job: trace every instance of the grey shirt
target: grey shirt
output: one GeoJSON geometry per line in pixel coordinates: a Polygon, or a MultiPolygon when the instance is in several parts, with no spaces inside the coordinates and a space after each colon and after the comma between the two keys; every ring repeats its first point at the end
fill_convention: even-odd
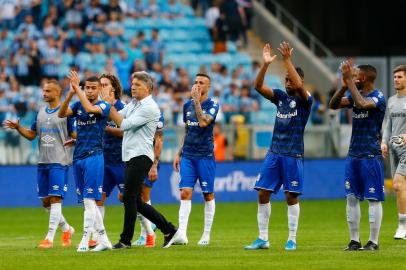
{"type": "Polygon", "coordinates": [[[122,147],[122,157],[123,161],[129,161],[131,158],[143,155],[148,156],[154,162],[154,155],[153,142],[158,123],[160,116],[160,111],[158,106],[154,100],[153,100],[151,95],[150,95],[139,101],[134,99],[121,110],[119,112],[124,118],[120,127],[124,132],[122,147]]]}
{"type": "Polygon", "coordinates": [[[58,118],[58,108],[51,110],[44,107],[39,110],[35,121],[31,127],[31,130],[36,131],[38,136],[39,157],[38,162],[40,164],[55,164],[68,165],[72,163],[72,148],[63,146],[64,142],[70,138],[69,133],[73,128],[73,121],[67,118],[58,118]]]}
{"type": "Polygon", "coordinates": [[[388,144],[391,137],[402,134],[406,134],[406,96],[399,97],[397,94],[389,98],[388,103],[386,115],[386,127],[383,133],[383,137],[382,139],[383,143],[388,144]]]}

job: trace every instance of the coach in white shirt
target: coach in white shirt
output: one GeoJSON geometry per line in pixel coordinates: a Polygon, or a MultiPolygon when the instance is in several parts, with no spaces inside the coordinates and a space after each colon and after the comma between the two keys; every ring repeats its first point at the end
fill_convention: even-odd
{"type": "Polygon", "coordinates": [[[112,247],[115,249],[130,248],[133,236],[135,223],[137,216],[137,211],[157,226],[164,234],[164,243],[163,247],[168,247],[176,240],[177,234],[177,229],[161,214],[150,205],[146,204],[141,197],[141,192],[143,183],[153,163],[154,158],[153,143],[155,133],[160,115],[160,111],[158,106],[152,98],[151,93],[153,89],[153,82],[151,76],[146,72],[135,72],[132,76],[132,81],[131,92],[133,99],[127,106],[118,113],[112,106],[110,117],[124,132],[122,147],[122,157],[126,164],[123,198],[124,208],[124,221],[123,232],[121,233],[119,242],[112,247]]]}

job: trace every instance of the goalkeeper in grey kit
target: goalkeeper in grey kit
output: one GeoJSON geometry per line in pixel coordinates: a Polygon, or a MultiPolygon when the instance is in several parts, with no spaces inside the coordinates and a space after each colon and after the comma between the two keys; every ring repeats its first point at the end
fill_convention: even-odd
{"type": "Polygon", "coordinates": [[[397,93],[389,98],[386,115],[387,121],[386,127],[384,130],[381,147],[382,153],[385,157],[390,156],[391,171],[393,179],[393,188],[396,193],[399,223],[398,227],[394,236],[395,239],[406,239],[406,65],[402,65],[395,68],[393,72],[394,86],[397,93]]]}

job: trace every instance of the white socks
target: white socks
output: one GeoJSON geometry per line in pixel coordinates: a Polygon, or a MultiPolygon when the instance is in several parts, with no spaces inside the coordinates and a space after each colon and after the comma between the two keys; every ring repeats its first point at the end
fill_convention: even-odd
{"type": "MultiPolygon", "coordinates": [[[[109,243],[109,242],[105,229],[103,219],[101,212],[102,211],[98,211],[98,209],[95,209],[95,221],[94,225],[97,233],[98,235],[98,240],[100,244],[100,242],[109,243]]],[[[95,206],[97,206],[96,205],[95,201],[93,201],[95,206]]],[[[104,210],[104,207],[103,208],[104,210]]]]}
{"type": "Polygon", "coordinates": [[[258,224],[259,233],[259,237],[261,240],[268,241],[268,230],[269,220],[271,213],[271,205],[269,201],[267,204],[258,204],[257,220],[258,224]]]}
{"type": "MultiPolygon", "coordinates": [[[[152,223],[146,218],[142,215],[138,213],[137,213],[140,221],[141,229],[140,236],[142,236],[146,237],[146,234],[153,234],[154,232],[152,228],[152,223]]],[[[151,205],[151,200],[150,200],[146,202],[147,204],[151,205]]]]}
{"type": "Polygon", "coordinates": [[[398,214],[399,224],[399,228],[405,229],[406,231],[406,214],[402,214],[400,213],[398,214]]]}
{"type": "Polygon", "coordinates": [[[49,223],[49,229],[47,235],[45,239],[49,240],[49,241],[53,242],[55,234],[56,231],[61,219],[62,213],[62,204],[60,203],[53,203],[50,208],[49,223]]]}
{"type": "Polygon", "coordinates": [[[204,231],[202,236],[202,240],[209,241],[210,237],[211,228],[213,223],[215,212],[215,199],[214,199],[210,201],[205,201],[204,214],[204,231]]]}
{"type": "Polygon", "coordinates": [[[94,199],[84,199],[84,202],[83,200],[85,210],[84,213],[84,231],[80,246],[81,245],[87,245],[94,227],[95,226],[96,214],[98,211],[96,205],[96,203],[94,199]]]}
{"type": "Polygon", "coordinates": [[[105,213],[105,209],[104,205],[102,206],[97,206],[98,209],[101,215],[102,219],[104,219],[105,213]]]}
{"type": "Polygon", "coordinates": [[[296,234],[298,226],[299,217],[300,213],[300,208],[299,203],[292,205],[288,205],[288,221],[289,235],[288,240],[291,240],[296,243],[296,234]]]}
{"type": "Polygon", "coordinates": [[[188,222],[189,216],[191,212],[191,200],[182,200],[180,201],[179,218],[179,230],[185,237],[186,235],[188,222]]]}
{"type": "Polygon", "coordinates": [[[370,231],[370,235],[369,240],[376,244],[378,244],[379,235],[382,218],[383,214],[382,207],[382,203],[379,201],[369,201],[369,215],[370,231]]]}
{"type": "Polygon", "coordinates": [[[347,203],[346,210],[348,227],[349,227],[350,236],[351,240],[358,242],[360,241],[359,232],[359,227],[361,215],[359,200],[353,195],[348,195],[347,198],[347,203]]]}
{"type": "Polygon", "coordinates": [[[61,211],[61,217],[59,223],[59,225],[62,231],[65,232],[69,230],[70,229],[70,225],[67,222],[62,213],[61,211]]]}

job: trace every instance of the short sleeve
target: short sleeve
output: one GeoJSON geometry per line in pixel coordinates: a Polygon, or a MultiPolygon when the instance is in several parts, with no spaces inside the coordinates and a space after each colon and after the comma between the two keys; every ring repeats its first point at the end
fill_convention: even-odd
{"type": "Polygon", "coordinates": [[[378,92],[371,97],[372,101],[376,104],[376,106],[379,110],[384,111],[386,110],[386,105],[385,98],[382,92],[378,91],[376,91],[378,92]]]}
{"type": "Polygon", "coordinates": [[[102,111],[102,116],[107,117],[108,117],[110,111],[111,105],[108,103],[104,101],[100,101],[97,105],[102,111]]]}
{"type": "Polygon", "coordinates": [[[274,89],[273,92],[274,95],[272,99],[271,100],[272,103],[277,104],[278,104],[278,103],[281,99],[282,95],[283,96],[284,93],[285,92],[279,89],[274,89]]]}
{"type": "Polygon", "coordinates": [[[207,109],[205,113],[206,114],[207,114],[214,118],[215,120],[219,109],[219,105],[217,101],[215,100],[211,100],[210,106],[207,109]]]}
{"type": "Polygon", "coordinates": [[[67,130],[69,134],[77,131],[76,122],[76,118],[74,117],[67,117],[67,130]]]}
{"type": "Polygon", "coordinates": [[[37,112],[33,121],[30,128],[32,131],[37,131],[37,122],[38,112],[37,112]]]}
{"type": "Polygon", "coordinates": [[[158,121],[157,130],[158,131],[162,131],[164,128],[164,120],[165,122],[163,114],[161,112],[161,115],[158,121]]]}

